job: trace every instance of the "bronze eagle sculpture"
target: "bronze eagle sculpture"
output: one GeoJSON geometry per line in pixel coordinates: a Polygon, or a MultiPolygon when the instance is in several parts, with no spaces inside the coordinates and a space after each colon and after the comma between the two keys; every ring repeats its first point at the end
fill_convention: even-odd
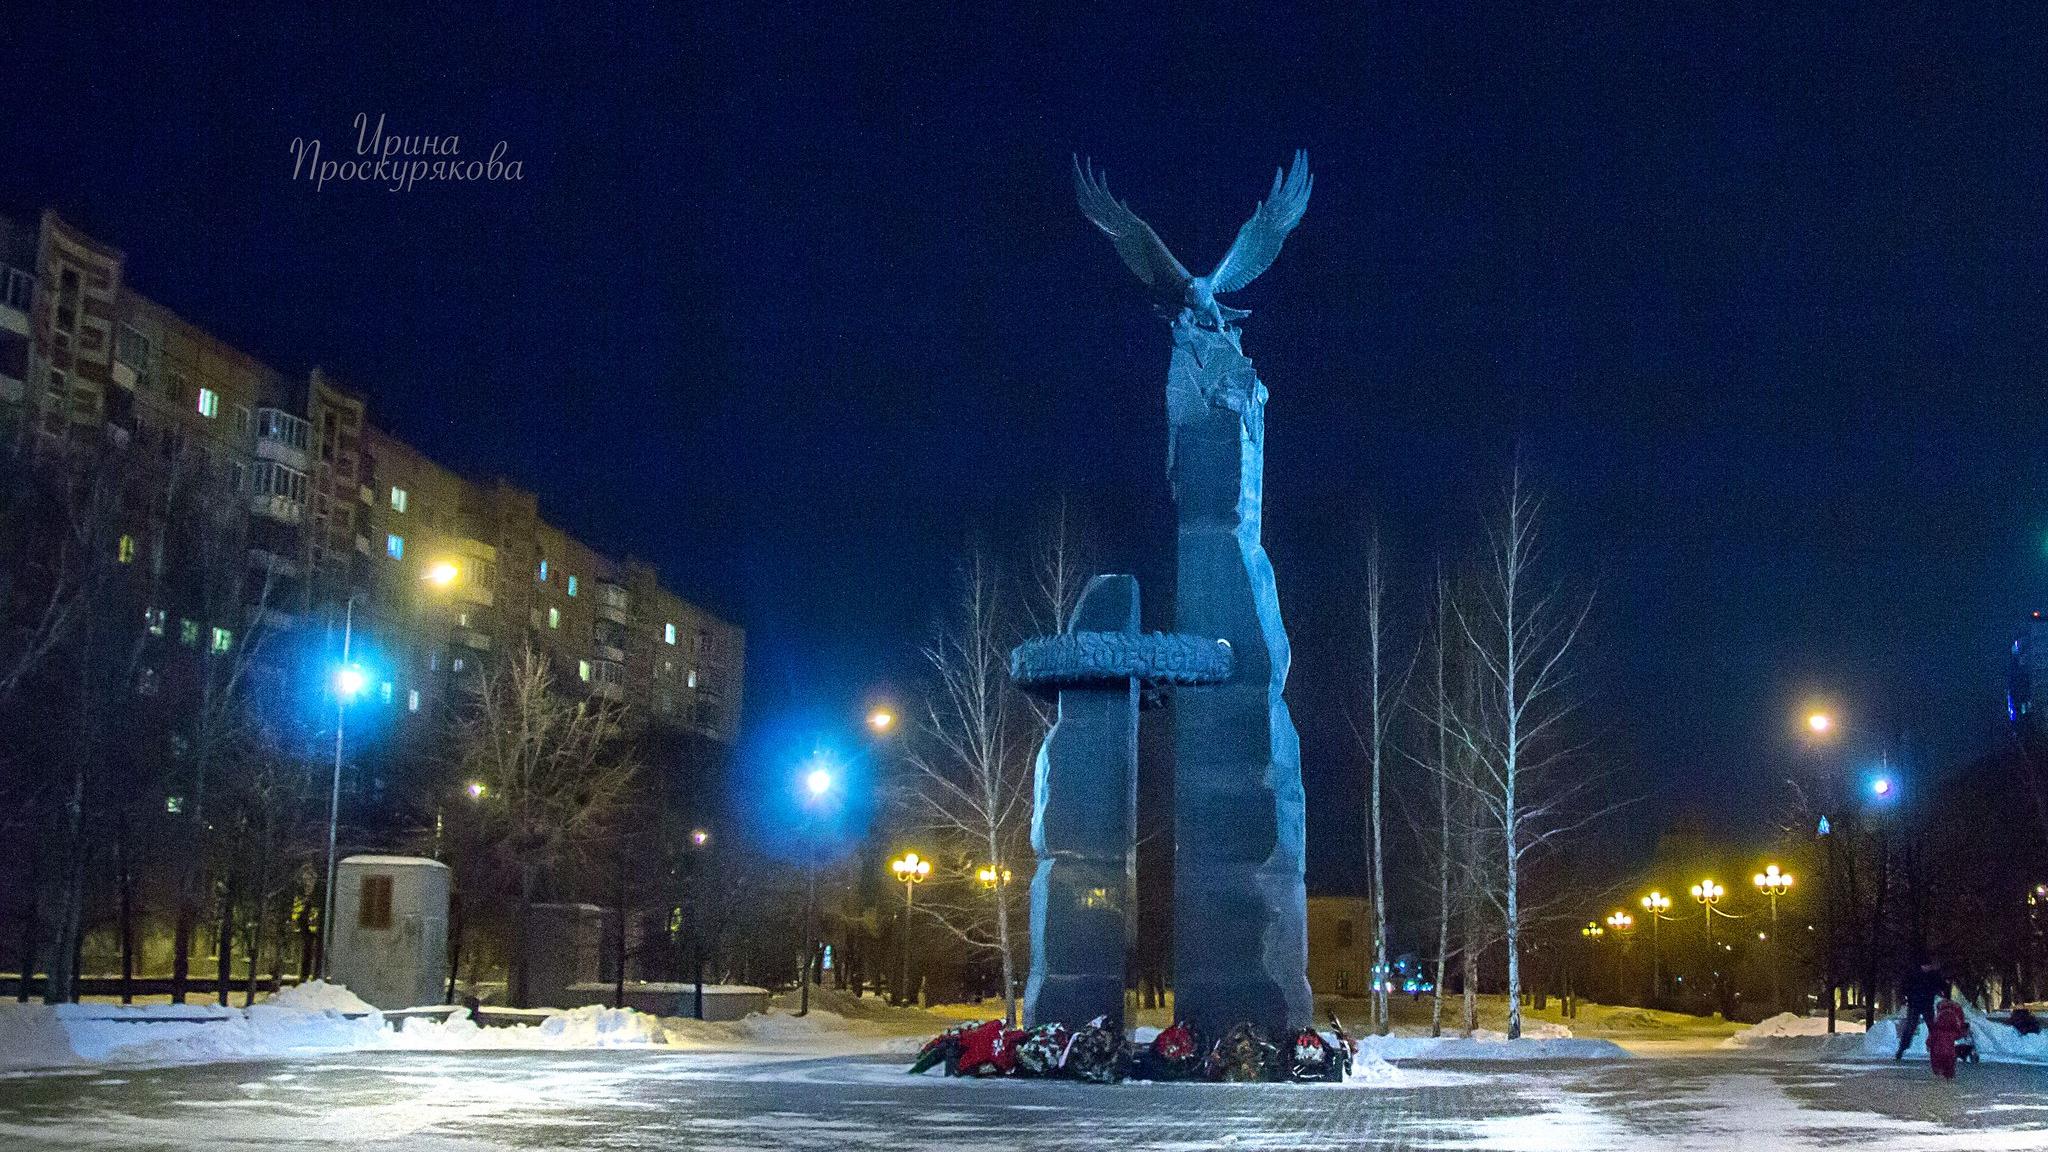
{"type": "Polygon", "coordinates": [[[1221,304],[1215,297],[1242,289],[1274,262],[1288,233],[1299,223],[1311,195],[1313,180],[1304,150],[1297,150],[1289,170],[1276,172],[1271,191],[1239,231],[1231,247],[1211,273],[1198,277],[1190,274],[1149,225],[1109,192],[1105,175],[1098,175],[1089,161],[1073,158],[1073,175],[1077,199],[1084,215],[1112,240],[1121,259],[1155,295],[1160,306],[1172,313],[1185,309],[1197,324],[1219,331],[1250,313],[1221,304]]]}

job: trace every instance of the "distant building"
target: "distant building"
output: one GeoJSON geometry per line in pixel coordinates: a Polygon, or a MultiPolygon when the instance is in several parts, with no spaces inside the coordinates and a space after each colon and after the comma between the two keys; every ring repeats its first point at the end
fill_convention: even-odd
{"type": "Polygon", "coordinates": [[[1369,994],[1373,959],[1373,918],[1369,899],[1353,896],[1312,896],[1307,900],[1308,978],[1314,994],[1362,997],[1369,994]]]}
{"type": "MultiPolygon", "coordinates": [[[[630,704],[652,735],[731,747],[742,716],[744,632],[667,589],[644,562],[607,556],[543,519],[535,495],[507,484],[458,476],[372,422],[364,398],[318,368],[291,377],[226,344],[127,286],[124,255],[45,210],[33,227],[0,216],[0,432],[39,458],[111,444],[148,469],[159,488],[200,475],[229,494],[243,522],[244,600],[261,599],[267,626],[301,643],[273,645],[320,669],[338,660],[345,606],[353,605],[352,653],[372,668],[362,731],[376,736],[349,750],[365,769],[350,776],[358,813],[375,824],[390,762],[424,757],[460,675],[529,640],[549,654],[560,687],[630,704]],[[445,564],[454,576],[439,586],[424,578],[445,564]]],[[[197,620],[152,606],[143,684],[155,691],[160,665],[233,648],[258,605],[244,601],[197,620]]],[[[122,562],[165,532],[139,519],[133,535],[121,535],[122,562]]]]}
{"type": "Polygon", "coordinates": [[[2035,610],[2022,621],[2019,634],[2012,643],[2008,674],[2008,715],[2010,722],[2016,725],[2023,719],[2036,714],[2036,709],[2048,701],[2048,615],[2035,610]]]}

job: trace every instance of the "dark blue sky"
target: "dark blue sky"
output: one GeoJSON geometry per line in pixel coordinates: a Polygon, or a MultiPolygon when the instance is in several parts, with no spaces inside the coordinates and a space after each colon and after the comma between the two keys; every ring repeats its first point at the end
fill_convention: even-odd
{"type": "Polygon", "coordinates": [[[1977,748],[1999,721],[2003,649],[2016,614],[2048,598],[2042,383],[2048,38],[2038,6],[1976,6],[1921,20],[1862,5],[1594,6],[1536,20],[1497,4],[1335,5],[1319,20],[1261,7],[1050,5],[1042,13],[648,3],[377,16],[100,6],[88,17],[10,0],[0,27],[0,200],[16,210],[49,203],[128,252],[137,287],[287,371],[320,362],[370,394],[380,421],[454,467],[535,487],[551,517],[603,546],[655,559],[676,585],[750,627],[754,717],[798,705],[838,707],[903,674],[969,532],[1011,535],[1059,491],[1092,508],[1109,562],[1165,587],[1172,542],[1161,455],[1166,338],[1106,245],[1074,210],[1065,174],[1069,152],[1089,152],[1189,265],[1212,263],[1292,147],[1311,151],[1315,201],[1275,268],[1249,290],[1245,344],[1270,385],[1268,538],[1297,645],[1296,695],[1314,804],[1345,805],[1339,690],[1363,523],[1376,517],[1399,558],[1399,608],[1419,617],[1429,559],[1466,550],[1515,444],[1551,497],[1557,572],[1601,596],[1587,662],[1603,747],[1630,786],[1736,827],[1763,808],[1789,750],[1784,719],[1804,691],[1830,690],[1873,731],[1906,727],[1935,759],[1977,748]],[[347,152],[359,111],[402,133],[460,134],[465,156],[505,140],[522,182],[386,190],[291,181],[292,138],[347,152]]]}

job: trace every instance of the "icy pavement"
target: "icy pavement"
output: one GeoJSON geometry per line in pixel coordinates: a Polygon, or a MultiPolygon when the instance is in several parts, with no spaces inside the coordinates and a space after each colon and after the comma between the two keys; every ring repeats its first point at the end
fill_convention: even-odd
{"type": "Polygon", "coordinates": [[[1572,1152],[1638,1149],[2048,1150],[2048,1105],[2039,1068],[1968,1066],[1953,1085],[1934,1081],[1924,1064],[1844,1063],[1738,1055],[1556,1064],[1507,1070],[1498,1065],[1406,1065],[1342,1086],[1131,1084],[1107,1088],[1060,1082],[962,1081],[907,1076],[894,1060],[618,1050],[430,1053],[378,1051],[286,1061],[0,1078],[0,1148],[481,1150],[485,1148],[799,1150],[1115,1149],[1119,1152],[1193,1152],[1198,1149],[1489,1149],[1572,1152]]]}

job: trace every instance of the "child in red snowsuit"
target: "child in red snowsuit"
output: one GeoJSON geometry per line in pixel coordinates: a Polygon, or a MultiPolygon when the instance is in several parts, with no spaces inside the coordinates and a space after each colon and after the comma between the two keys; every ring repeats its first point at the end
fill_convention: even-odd
{"type": "Polygon", "coordinates": [[[1969,1032],[1961,1005],[1954,1000],[1945,998],[1937,1006],[1928,1030],[1927,1049],[1933,1072],[1945,1079],[1954,1079],[1957,1060],[1957,1041],[1969,1032]]]}

